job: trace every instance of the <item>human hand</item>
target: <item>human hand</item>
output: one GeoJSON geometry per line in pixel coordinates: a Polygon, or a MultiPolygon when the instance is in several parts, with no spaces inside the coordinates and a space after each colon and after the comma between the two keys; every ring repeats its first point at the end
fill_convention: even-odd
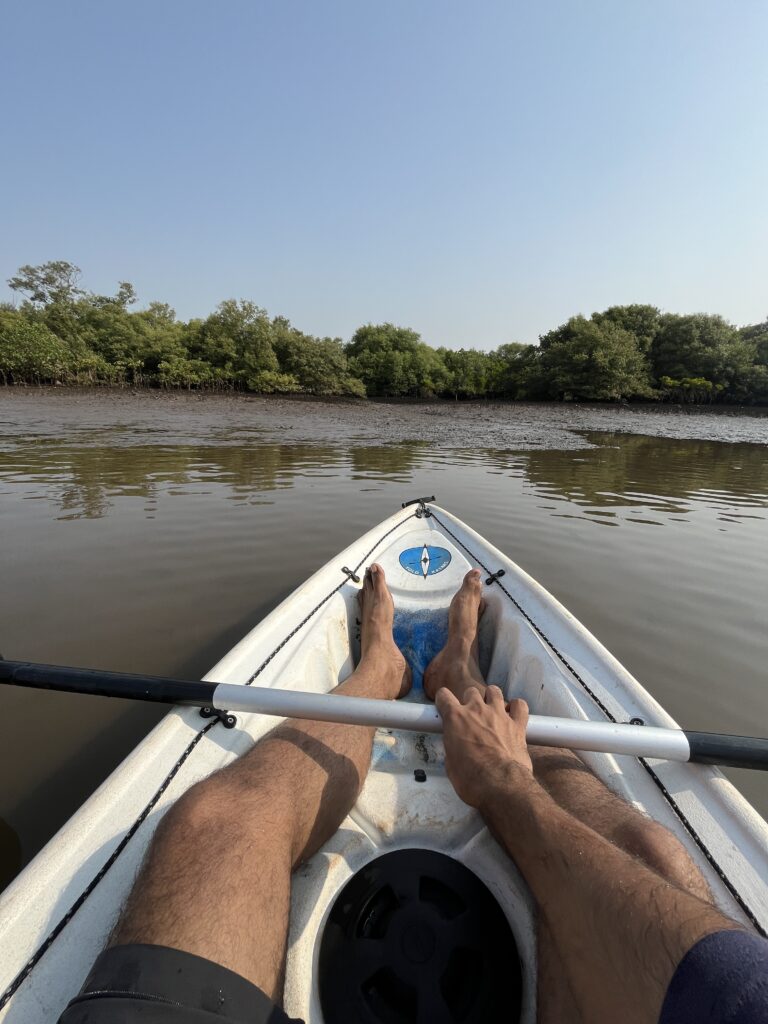
{"type": "Polygon", "coordinates": [[[517,767],[532,775],[532,768],[525,737],[529,713],[527,702],[517,699],[510,701],[507,709],[501,689],[496,686],[489,686],[482,692],[473,686],[467,690],[462,703],[444,686],[436,694],[435,703],[443,721],[443,737],[445,745],[447,774],[460,798],[467,804],[480,809],[500,786],[504,786],[517,767]]]}

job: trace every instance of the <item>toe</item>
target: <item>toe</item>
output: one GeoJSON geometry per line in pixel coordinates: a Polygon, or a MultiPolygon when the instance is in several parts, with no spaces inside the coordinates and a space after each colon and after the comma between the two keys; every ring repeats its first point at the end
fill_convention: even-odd
{"type": "Polygon", "coordinates": [[[481,588],[481,573],[479,569],[472,569],[464,576],[463,587],[467,590],[473,593],[479,592],[481,588]]]}

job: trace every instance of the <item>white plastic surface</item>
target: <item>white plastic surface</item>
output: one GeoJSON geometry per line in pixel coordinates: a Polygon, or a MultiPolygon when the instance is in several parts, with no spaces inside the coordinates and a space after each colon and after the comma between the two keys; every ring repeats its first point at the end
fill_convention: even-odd
{"type": "MultiPolygon", "coordinates": [[[[334,837],[294,878],[285,999],[287,1013],[316,1024],[322,1021],[315,981],[315,968],[323,924],[335,896],[353,873],[378,854],[403,847],[422,847],[450,854],[475,872],[499,901],[518,940],[525,972],[524,1023],[535,1020],[535,924],[528,890],[477,814],[457,799],[444,773],[442,743],[438,736],[378,730],[371,769],[357,804],[334,837]],[[427,772],[426,784],[414,780],[416,767],[427,772]]],[[[95,876],[203,723],[196,709],[174,710],[159,724],[0,897],[0,992],[4,991],[95,876]]],[[[411,508],[388,518],[319,571],[251,632],[209,674],[207,679],[239,685],[247,681],[284,639],[339,582],[343,565],[354,566],[373,548],[370,560],[383,564],[396,604],[397,618],[418,640],[438,632],[450,599],[474,561],[432,518],[415,519],[411,508]],[[413,574],[400,565],[401,553],[426,546],[446,550],[451,562],[434,575],[413,574]]],[[[102,945],[129,890],[149,839],[163,813],[188,787],[241,754],[275,723],[262,715],[240,713],[237,729],[215,728],[201,740],[137,833],[1,1012],[0,1019],[17,1024],[54,1021],[79,986],[102,945]]],[[[638,683],[562,606],[504,555],[447,512],[435,508],[438,517],[488,569],[506,569],[502,583],[620,723],[640,716],[650,726],[675,727],[675,723],[638,683]]],[[[768,826],[715,768],[659,762],[653,767],[763,925],[768,925],[768,826]]],[[[602,722],[604,715],[574,677],[496,585],[485,588],[487,607],[481,626],[481,664],[489,680],[502,686],[506,695],[526,698],[533,713],[602,722]]],[[[255,680],[259,686],[327,692],[350,673],[354,665],[356,585],[350,582],[331,598],[268,663],[255,680]]],[[[633,757],[585,754],[586,763],[614,790],[670,828],[686,845],[708,879],[719,905],[738,918],[738,908],[643,768],[633,757]]],[[[424,700],[418,689],[407,700],[424,700]]]]}

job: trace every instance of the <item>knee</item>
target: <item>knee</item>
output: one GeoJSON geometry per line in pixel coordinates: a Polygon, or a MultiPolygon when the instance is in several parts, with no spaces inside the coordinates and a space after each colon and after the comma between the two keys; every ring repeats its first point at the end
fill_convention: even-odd
{"type": "Polygon", "coordinates": [[[687,855],[677,839],[663,827],[651,819],[627,822],[616,830],[615,841],[630,854],[643,862],[658,873],[666,875],[672,867],[679,867],[679,862],[687,855]]]}
{"type": "Polygon", "coordinates": [[[156,843],[183,844],[185,849],[202,849],[209,851],[241,850],[262,844],[275,845],[291,845],[295,815],[289,812],[290,804],[283,794],[257,784],[243,784],[225,771],[218,773],[190,787],[166,813],[157,830],[156,843]]]}
{"type": "Polygon", "coordinates": [[[710,896],[707,884],[685,848],[675,836],[662,825],[650,818],[642,822],[628,824],[617,837],[619,845],[632,855],[636,857],[657,873],[679,887],[703,899],[709,900],[710,896]]]}
{"type": "Polygon", "coordinates": [[[240,817],[224,806],[217,788],[210,780],[204,780],[191,787],[171,806],[164,816],[157,830],[156,841],[183,841],[185,845],[192,843],[208,842],[225,830],[231,835],[233,823],[240,817]]]}

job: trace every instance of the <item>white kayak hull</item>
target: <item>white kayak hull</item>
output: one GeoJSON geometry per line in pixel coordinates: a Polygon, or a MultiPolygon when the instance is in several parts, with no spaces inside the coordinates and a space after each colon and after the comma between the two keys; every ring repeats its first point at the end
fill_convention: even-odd
{"type": "MultiPolygon", "coordinates": [[[[675,727],[668,714],[572,615],[513,562],[451,514],[434,506],[429,517],[410,507],[385,520],[310,578],[227,654],[205,678],[224,683],[328,692],[351,672],[354,664],[357,585],[342,567],[360,574],[373,560],[382,563],[396,604],[396,635],[420,671],[445,625],[448,602],[468,569],[479,566],[485,574],[504,572],[484,588],[487,607],[481,626],[481,664],[489,680],[503,687],[507,696],[525,697],[534,713],[583,720],[627,722],[639,718],[648,726],[675,727]]],[[[54,1020],[78,989],[113,926],[160,817],[187,788],[243,753],[275,723],[264,715],[238,713],[238,726],[232,730],[190,708],[172,710],[59,832],[0,897],[0,993],[6,993],[0,1017],[19,1024],[54,1020]]],[[[474,811],[457,799],[445,775],[440,737],[379,729],[376,735],[371,769],[358,802],[335,836],[295,875],[284,1004],[288,1014],[315,1023],[323,1021],[315,975],[319,940],[336,895],[355,872],[380,854],[418,847],[450,855],[474,872],[497,899],[516,937],[523,969],[523,1022],[535,1021],[535,917],[527,888],[474,811]],[[415,770],[426,772],[426,783],[415,780],[415,770]]],[[[584,760],[607,785],[676,833],[706,876],[719,906],[727,913],[763,929],[768,928],[768,826],[716,768],[587,753],[584,760]]],[[[189,913],[204,913],[206,880],[200,879],[201,903],[189,913]]],[[[409,700],[424,700],[418,684],[409,700]]]]}

